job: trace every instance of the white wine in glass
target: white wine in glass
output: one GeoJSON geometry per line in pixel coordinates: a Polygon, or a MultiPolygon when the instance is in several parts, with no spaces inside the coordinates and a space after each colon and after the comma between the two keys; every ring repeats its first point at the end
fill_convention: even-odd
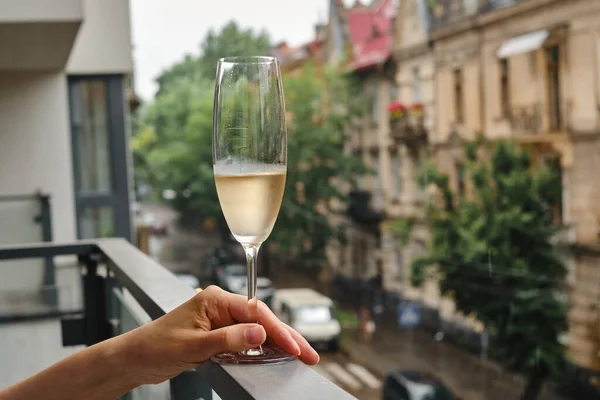
{"type": "MultiPolygon", "coordinates": [[[[218,60],[213,123],[213,163],[216,186],[220,204],[229,228],[235,239],[244,247],[248,268],[248,302],[250,319],[258,323],[257,283],[257,257],[260,246],[270,235],[281,206],[286,179],[287,157],[287,137],[283,91],[278,63],[274,57],[231,57],[218,60]]],[[[296,358],[274,347],[261,346],[244,352],[219,354],[211,359],[216,362],[224,364],[263,364],[285,362],[296,358]]]]}
{"type": "Polygon", "coordinates": [[[245,244],[254,244],[259,245],[266,240],[273,228],[280,208],[284,191],[286,176],[286,166],[261,164],[235,165],[233,169],[227,165],[219,166],[218,164],[214,166],[215,179],[218,195],[222,210],[232,234],[238,242],[245,244]]]}

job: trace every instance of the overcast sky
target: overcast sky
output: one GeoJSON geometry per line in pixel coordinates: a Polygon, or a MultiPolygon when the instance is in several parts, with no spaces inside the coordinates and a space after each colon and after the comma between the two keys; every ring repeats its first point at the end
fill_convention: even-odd
{"type": "Polygon", "coordinates": [[[236,20],[242,27],[265,28],[271,34],[273,41],[285,40],[294,46],[313,39],[314,25],[319,19],[323,21],[327,18],[329,0],[131,0],[136,90],[143,99],[150,99],[155,91],[154,78],[164,69],[181,60],[186,53],[198,54],[199,42],[210,28],[219,29],[230,20],[236,20]]]}

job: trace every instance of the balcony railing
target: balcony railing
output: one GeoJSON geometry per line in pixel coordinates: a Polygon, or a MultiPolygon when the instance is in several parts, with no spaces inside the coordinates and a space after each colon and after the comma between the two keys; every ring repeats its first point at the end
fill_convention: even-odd
{"type": "MultiPolygon", "coordinates": [[[[63,345],[68,346],[83,344],[88,346],[135,327],[130,318],[125,322],[123,314],[116,311],[116,304],[124,299],[127,293],[135,299],[134,305],[141,308],[152,319],[157,319],[195,295],[194,289],[188,286],[159,264],[123,239],[105,239],[94,241],[84,241],[68,244],[40,244],[8,247],[0,245],[0,260],[30,259],[74,255],[78,257],[81,268],[86,271],[83,277],[84,297],[84,311],[80,314],[61,321],[63,345]]],[[[213,390],[223,400],[272,399],[352,399],[353,397],[299,361],[276,365],[254,366],[224,366],[208,361],[199,365],[195,370],[184,373],[170,380],[171,400],[213,399],[213,390]]]]}
{"type": "Polygon", "coordinates": [[[513,6],[516,4],[527,0],[480,0],[480,13],[486,13],[513,6]]]}
{"type": "Polygon", "coordinates": [[[424,123],[424,115],[405,114],[402,118],[390,118],[389,122],[390,124],[390,133],[395,142],[405,144],[411,151],[415,151],[427,144],[427,132],[424,123]]]}
{"type": "Polygon", "coordinates": [[[464,0],[435,0],[428,3],[429,10],[431,18],[431,26],[433,30],[437,29],[463,21],[477,13],[476,1],[467,2],[464,0]]]}
{"type": "Polygon", "coordinates": [[[528,0],[433,0],[427,3],[430,12],[432,29],[435,30],[464,21],[471,17],[491,12],[513,6],[519,3],[528,0]]]}
{"type": "MultiPolygon", "coordinates": [[[[46,258],[42,260],[32,260],[6,265],[0,262],[0,270],[3,278],[0,284],[0,321],[25,319],[32,318],[38,315],[55,312],[58,305],[58,296],[55,278],[55,267],[53,258],[46,258]],[[10,306],[18,303],[19,307],[10,306]]],[[[0,231],[0,245],[8,245],[20,243],[52,242],[51,200],[49,195],[42,193],[0,195],[0,221],[4,227],[13,226],[18,227],[0,231]]]]}
{"type": "Polygon", "coordinates": [[[542,129],[542,117],[541,106],[538,104],[531,104],[531,105],[515,107],[511,108],[507,116],[513,134],[518,135],[526,134],[533,135],[540,133],[542,129]]]}

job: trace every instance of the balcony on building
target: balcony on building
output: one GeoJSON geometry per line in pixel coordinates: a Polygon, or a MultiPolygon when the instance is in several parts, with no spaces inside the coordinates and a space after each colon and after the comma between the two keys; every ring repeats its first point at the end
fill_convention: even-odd
{"type": "Polygon", "coordinates": [[[521,3],[528,0],[480,0],[480,5],[479,12],[482,13],[492,12],[516,5],[516,4],[521,3]]]}
{"type": "Polygon", "coordinates": [[[541,29],[505,39],[497,49],[498,67],[500,77],[499,83],[502,117],[514,138],[522,142],[550,142],[564,139],[565,134],[572,128],[570,121],[571,111],[563,94],[564,86],[561,77],[565,70],[564,57],[567,30],[564,26],[551,29],[541,29]],[[532,69],[527,70],[518,66],[524,60],[527,55],[532,69]]]}
{"type": "Polygon", "coordinates": [[[459,26],[464,25],[468,27],[470,22],[474,22],[474,20],[477,16],[502,10],[530,0],[434,0],[427,3],[429,11],[432,31],[441,30],[453,26],[459,26]]]}
{"type": "Polygon", "coordinates": [[[425,126],[425,111],[422,105],[417,104],[407,107],[397,101],[388,106],[390,135],[395,144],[403,144],[412,152],[416,152],[428,143],[428,137],[427,130],[425,126]]]}
{"type": "Polygon", "coordinates": [[[438,30],[446,27],[467,21],[472,17],[476,16],[478,9],[477,1],[459,0],[436,0],[426,3],[429,10],[430,16],[431,30],[438,30]]]}
{"type": "Polygon", "coordinates": [[[79,29],[84,18],[83,0],[56,0],[49,2],[45,0],[0,0],[0,55],[0,70],[28,70],[61,69],[65,67],[79,29]]]}

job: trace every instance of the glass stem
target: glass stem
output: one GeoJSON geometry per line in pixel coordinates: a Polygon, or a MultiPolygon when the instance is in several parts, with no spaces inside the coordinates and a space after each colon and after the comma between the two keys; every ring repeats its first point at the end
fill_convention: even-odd
{"type": "MultiPolygon", "coordinates": [[[[261,243],[257,244],[253,244],[243,245],[247,262],[247,276],[248,282],[247,286],[248,290],[248,304],[250,313],[251,321],[258,323],[258,312],[257,289],[257,261],[258,253],[261,243]]],[[[262,348],[260,345],[256,350],[262,353],[262,348]]]]}

